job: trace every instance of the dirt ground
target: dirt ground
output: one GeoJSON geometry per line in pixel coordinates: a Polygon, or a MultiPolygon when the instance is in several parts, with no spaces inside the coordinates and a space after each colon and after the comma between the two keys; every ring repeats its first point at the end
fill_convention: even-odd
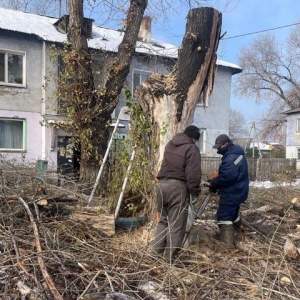
{"type": "Polygon", "coordinates": [[[147,220],[145,225],[132,230],[126,229],[119,230],[110,238],[100,228],[96,229],[85,222],[69,217],[84,204],[82,195],[60,188],[60,197],[53,197],[59,193],[51,186],[37,185],[35,193],[30,195],[25,190],[12,190],[2,184],[1,205],[0,244],[1,255],[0,270],[0,298],[4,300],[17,299],[118,299],[122,300],[143,299],[151,300],[162,299],[217,299],[243,300],[248,299],[300,299],[300,257],[297,248],[300,248],[300,208],[299,189],[292,186],[283,187],[279,184],[269,189],[251,187],[248,201],[240,207],[246,231],[245,241],[237,236],[239,252],[229,254],[216,252],[219,232],[215,222],[215,215],[218,198],[214,196],[194,228],[194,244],[183,249],[180,258],[184,265],[172,265],[165,259],[152,257],[150,252],[155,226],[154,220],[147,220]],[[37,202],[47,199],[45,203],[37,202]]]}

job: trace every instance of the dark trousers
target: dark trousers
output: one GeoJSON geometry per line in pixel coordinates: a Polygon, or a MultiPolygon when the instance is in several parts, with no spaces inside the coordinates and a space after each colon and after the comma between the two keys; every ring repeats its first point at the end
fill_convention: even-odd
{"type": "Polygon", "coordinates": [[[182,181],[174,179],[167,179],[159,181],[156,188],[157,198],[157,209],[159,216],[159,220],[156,229],[156,234],[153,246],[153,250],[154,254],[163,254],[165,251],[166,258],[175,259],[178,252],[181,248],[186,229],[187,217],[187,209],[189,201],[189,193],[186,184],[182,181]]]}
{"type": "Polygon", "coordinates": [[[223,225],[228,225],[232,224],[236,222],[240,219],[239,214],[240,205],[231,205],[219,204],[219,206],[217,210],[217,222],[219,227],[221,227],[223,225]]]}

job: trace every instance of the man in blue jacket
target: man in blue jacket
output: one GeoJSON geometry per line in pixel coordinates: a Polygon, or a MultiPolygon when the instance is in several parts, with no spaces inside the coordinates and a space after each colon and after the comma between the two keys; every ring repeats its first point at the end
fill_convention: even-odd
{"type": "Polygon", "coordinates": [[[244,151],[241,146],[234,144],[226,134],[222,134],[217,137],[213,148],[218,149],[217,153],[222,155],[222,158],[218,173],[218,177],[211,180],[209,185],[214,189],[218,189],[220,194],[219,205],[217,212],[217,222],[220,229],[220,240],[224,243],[219,246],[219,251],[232,251],[236,248],[234,236],[234,232],[242,230],[242,222],[239,214],[240,204],[246,201],[249,193],[249,181],[247,160],[246,160],[244,151]]]}

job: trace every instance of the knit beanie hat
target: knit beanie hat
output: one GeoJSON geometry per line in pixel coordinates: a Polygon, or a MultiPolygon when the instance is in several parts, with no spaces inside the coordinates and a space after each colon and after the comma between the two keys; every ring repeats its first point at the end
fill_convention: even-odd
{"type": "Polygon", "coordinates": [[[199,128],[194,125],[191,125],[185,128],[187,129],[184,130],[184,134],[188,135],[187,136],[196,140],[199,140],[200,136],[199,128]]]}

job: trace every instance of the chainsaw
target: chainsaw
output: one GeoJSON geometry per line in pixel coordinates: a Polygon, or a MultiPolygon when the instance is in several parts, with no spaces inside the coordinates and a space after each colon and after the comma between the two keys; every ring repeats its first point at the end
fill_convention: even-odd
{"type": "Polygon", "coordinates": [[[190,233],[193,226],[193,223],[197,216],[199,218],[203,212],[211,198],[214,193],[213,190],[212,192],[211,190],[205,198],[200,207],[196,210],[196,205],[195,205],[198,201],[198,199],[193,201],[191,197],[190,200],[190,204],[188,208],[188,217],[187,221],[186,230],[182,245],[184,245],[189,236],[190,233]]]}

